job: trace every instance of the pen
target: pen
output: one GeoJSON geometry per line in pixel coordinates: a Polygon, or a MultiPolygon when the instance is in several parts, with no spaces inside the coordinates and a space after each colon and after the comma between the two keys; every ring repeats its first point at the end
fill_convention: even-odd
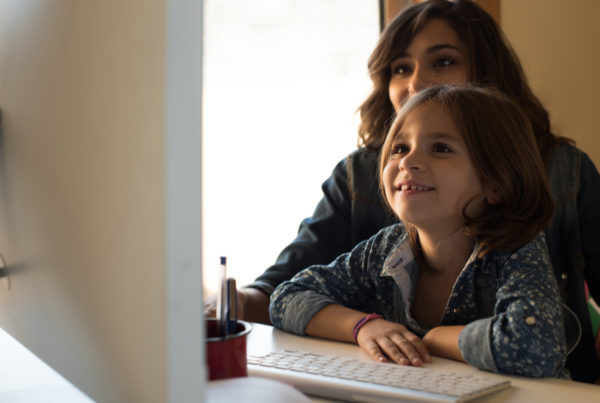
{"type": "Polygon", "coordinates": [[[226,277],[226,257],[222,256],[220,257],[219,274],[219,285],[217,297],[217,310],[216,314],[218,331],[219,336],[225,336],[227,331],[226,326],[226,312],[227,300],[226,277]]]}
{"type": "Polygon", "coordinates": [[[238,315],[237,310],[237,301],[236,280],[233,278],[228,278],[226,282],[227,295],[226,318],[226,325],[225,327],[226,331],[225,335],[237,333],[237,319],[238,315]]]}

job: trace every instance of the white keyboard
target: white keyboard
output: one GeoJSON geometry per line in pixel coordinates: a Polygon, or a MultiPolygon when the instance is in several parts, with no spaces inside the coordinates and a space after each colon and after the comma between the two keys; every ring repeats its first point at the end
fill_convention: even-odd
{"type": "Polygon", "coordinates": [[[350,401],[380,402],[403,401],[460,402],[466,401],[509,387],[510,381],[480,374],[456,373],[420,367],[404,366],[388,363],[367,362],[352,358],[295,351],[280,351],[258,356],[248,356],[248,375],[266,377],[290,384],[306,394],[350,401]]]}

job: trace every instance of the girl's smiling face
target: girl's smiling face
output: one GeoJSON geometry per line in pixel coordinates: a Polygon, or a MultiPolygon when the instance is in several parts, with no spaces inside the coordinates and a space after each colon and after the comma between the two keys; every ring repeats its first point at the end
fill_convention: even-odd
{"type": "Polygon", "coordinates": [[[391,77],[388,89],[389,98],[397,113],[402,105],[419,91],[435,85],[452,84],[465,84],[468,78],[467,58],[465,46],[459,39],[457,34],[446,21],[439,19],[432,19],[424,25],[422,29],[416,34],[404,52],[391,63],[391,77]]]}
{"type": "Polygon", "coordinates": [[[480,178],[474,167],[468,150],[455,124],[446,111],[436,105],[425,103],[409,113],[403,123],[393,135],[392,145],[388,159],[383,169],[382,178],[386,199],[399,219],[420,229],[441,231],[447,235],[464,226],[463,212],[466,205],[468,214],[477,213],[482,206],[485,194],[480,178]]]}

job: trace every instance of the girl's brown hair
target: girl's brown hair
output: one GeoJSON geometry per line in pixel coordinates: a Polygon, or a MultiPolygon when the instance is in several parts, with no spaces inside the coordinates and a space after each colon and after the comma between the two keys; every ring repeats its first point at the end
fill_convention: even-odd
{"type": "Polygon", "coordinates": [[[493,190],[498,197],[498,203],[487,204],[481,213],[471,216],[466,214],[466,205],[463,211],[465,233],[475,237],[481,243],[483,253],[493,249],[515,249],[525,244],[546,228],[552,216],[553,203],[540,155],[538,151],[530,122],[517,103],[501,92],[490,88],[478,88],[470,86],[441,86],[427,89],[417,94],[405,104],[392,124],[381,151],[380,176],[390,157],[394,139],[409,114],[425,105],[434,105],[450,117],[461,134],[475,169],[480,176],[484,188],[493,190]]]}
{"type": "Polygon", "coordinates": [[[467,61],[468,81],[475,85],[486,87],[494,87],[515,99],[529,119],[542,157],[546,161],[557,142],[570,140],[556,137],[551,133],[549,115],[529,86],[518,58],[502,32],[492,17],[470,0],[431,0],[415,4],[405,9],[386,27],[368,61],[368,71],[373,84],[373,91],[358,109],[360,117],[359,131],[359,144],[376,151],[381,148],[394,115],[394,109],[387,94],[391,76],[391,63],[404,52],[418,32],[432,19],[441,19],[448,23],[455,31],[467,50],[467,61]]]}

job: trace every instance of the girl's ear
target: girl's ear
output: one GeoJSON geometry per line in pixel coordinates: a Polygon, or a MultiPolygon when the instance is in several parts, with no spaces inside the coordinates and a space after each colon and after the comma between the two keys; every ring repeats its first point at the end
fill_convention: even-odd
{"type": "Polygon", "coordinates": [[[485,193],[485,198],[488,203],[492,205],[495,204],[499,203],[501,200],[499,193],[494,189],[488,189],[485,193]]]}

